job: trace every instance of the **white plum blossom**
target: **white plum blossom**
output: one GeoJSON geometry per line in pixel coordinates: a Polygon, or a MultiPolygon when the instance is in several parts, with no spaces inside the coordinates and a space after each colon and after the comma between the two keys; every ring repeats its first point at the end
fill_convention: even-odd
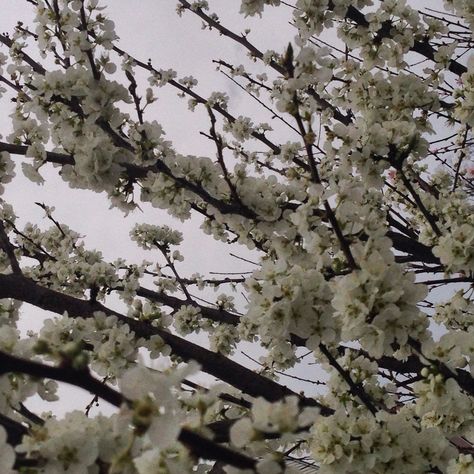
{"type": "Polygon", "coordinates": [[[257,14],[261,15],[265,5],[270,5],[277,6],[280,4],[280,0],[242,0],[240,11],[242,13],[246,16],[253,16],[257,14]]]}
{"type": "Polygon", "coordinates": [[[459,459],[452,459],[449,463],[447,470],[447,474],[468,474],[473,469],[474,465],[474,460],[472,454],[460,454],[459,459]]]}
{"type": "Polygon", "coordinates": [[[11,159],[9,153],[5,152],[1,152],[0,155],[0,196],[4,191],[4,184],[8,183],[12,180],[15,175],[14,170],[14,163],[11,159]]]}
{"type": "Polygon", "coordinates": [[[231,132],[235,139],[241,142],[245,140],[249,139],[253,131],[253,125],[250,119],[246,117],[239,116],[234,122],[230,123],[226,129],[231,132]]]}
{"type": "Polygon", "coordinates": [[[167,226],[156,226],[148,224],[142,224],[140,225],[136,225],[130,234],[133,240],[135,240],[140,247],[148,250],[157,246],[167,247],[170,245],[179,245],[182,240],[182,233],[173,230],[167,226]]]}

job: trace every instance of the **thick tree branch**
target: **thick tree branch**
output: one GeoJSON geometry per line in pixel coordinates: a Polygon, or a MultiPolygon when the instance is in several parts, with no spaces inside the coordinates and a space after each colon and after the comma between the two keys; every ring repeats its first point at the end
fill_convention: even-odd
{"type": "Polygon", "coordinates": [[[0,426],[3,426],[7,434],[7,442],[14,446],[20,444],[23,437],[28,431],[27,427],[16,421],[0,413],[0,426]]]}
{"type": "Polygon", "coordinates": [[[68,383],[84,389],[118,407],[124,402],[124,398],[116,391],[92,376],[88,370],[76,370],[69,366],[61,367],[53,367],[41,363],[20,358],[0,351],[0,375],[8,373],[23,373],[33,377],[46,378],[68,383]]]}
{"type": "MultiPolygon", "coordinates": [[[[40,378],[47,378],[68,383],[84,389],[118,407],[125,403],[130,403],[117,391],[92,376],[88,370],[75,370],[71,367],[54,367],[10,355],[0,351],[0,375],[8,373],[20,373],[40,378]]],[[[219,460],[237,467],[252,469],[257,462],[249,457],[222,446],[186,428],[182,428],[177,439],[184,444],[196,455],[205,459],[219,460]]],[[[0,424],[6,428],[8,435],[8,441],[12,444],[17,444],[21,442],[21,438],[28,433],[27,428],[20,424],[0,414],[0,424]]]]}
{"type": "Polygon", "coordinates": [[[321,405],[315,400],[298,395],[289,389],[242,366],[220,354],[208,350],[198,345],[183,339],[162,329],[156,328],[145,322],[132,319],[110,309],[99,303],[82,300],[41,286],[29,279],[20,275],[11,274],[9,275],[0,275],[0,298],[11,298],[26,302],[38,307],[61,315],[67,312],[70,317],[91,317],[95,311],[101,311],[108,315],[115,315],[120,322],[128,325],[137,336],[148,338],[153,335],[159,335],[171,348],[174,354],[186,361],[195,360],[200,364],[202,370],[256,398],[260,396],[270,401],[280,400],[287,396],[297,396],[303,405],[320,407],[322,414],[329,414],[333,411],[321,405]]]}
{"type": "MultiPolygon", "coordinates": [[[[40,64],[34,60],[22,50],[16,50],[15,53],[20,56],[23,61],[32,67],[33,71],[39,74],[43,75],[47,72],[45,68],[40,64]]],[[[14,43],[9,37],[3,34],[0,34],[0,42],[7,46],[9,48],[13,47],[14,43]]]]}

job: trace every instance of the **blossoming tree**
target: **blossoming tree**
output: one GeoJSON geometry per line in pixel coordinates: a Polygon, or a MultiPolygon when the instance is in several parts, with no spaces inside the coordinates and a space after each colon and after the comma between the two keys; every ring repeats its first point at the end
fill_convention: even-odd
{"type": "Polygon", "coordinates": [[[0,192],[12,182],[17,167],[32,181],[40,184],[53,166],[71,187],[95,191],[125,213],[152,205],[183,221],[198,215],[205,238],[252,250],[257,264],[249,275],[214,276],[183,272],[180,231],[146,222],[131,229],[130,239],[149,252],[154,262],[106,261],[99,250],[87,248],[81,235],[55,217],[53,208],[41,203],[47,223],[20,225],[13,206],[0,200],[0,463],[3,473],[84,473],[299,472],[292,459],[304,457],[323,473],[473,473],[474,409],[474,261],[473,166],[470,158],[474,120],[474,6],[471,0],[446,0],[444,13],[396,0],[294,0],[241,0],[242,20],[280,7],[295,29],[283,51],[266,51],[214,14],[207,1],[178,0],[177,14],[194,15],[224,41],[235,42],[243,53],[244,66],[218,59],[218,66],[285,127],[286,135],[235,111],[226,94],[201,95],[197,79],[164,69],[119,47],[113,22],[103,4],[90,0],[16,0],[35,14],[33,24],[19,23],[13,32],[0,35],[0,90],[3,114],[10,113],[12,130],[0,140],[0,192]],[[163,87],[177,89],[193,109],[205,111],[208,156],[187,156],[168,140],[147,107],[163,87]],[[106,401],[115,409],[96,416],[72,406],[64,418],[46,412],[60,381],[89,391],[94,402],[106,401]],[[325,383],[316,391],[296,392],[277,375],[301,364],[301,347],[315,375],[325,373],[325,383]],[[232,355],[244,340],[260,347],[262,371],[250,370],[232,355]],[[30,307],[55,313],[38,332],[19,330],[30,307]],[[192,380],[201,371],[220,381],[204,388],[192,380]],[[33,412],[28,401],[35,394],[44,401],[45,413],[33,412]],[[200,345],[187,335],[205,333],[200,345]]]}

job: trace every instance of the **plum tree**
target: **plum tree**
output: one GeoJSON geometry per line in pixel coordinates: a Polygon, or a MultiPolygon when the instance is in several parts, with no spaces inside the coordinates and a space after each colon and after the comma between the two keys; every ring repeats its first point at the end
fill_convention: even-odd
{"type": "MultiPolygon", "coordinates": [[[[120,43],[107,7],[96,0],[25,0],[34,19],[0,35],[0,96],[11,127],[0,143],[0,261],[0,463],[3,472],[68,474],[222,472],[287,473],[315,469],[322,473],[474,473],[474,204],[474,166],[472,159],[474,112],[474,12],[471,0],[447,0],[435,11],[433,3],[386,0],[241,0],[239,29],[260,16],[262,34],[275,33],[265,21],[272,8],[286,15],[293,31],[282,50],[266,50],[213,11],[211,2],[178,0],[177,15],[193,17],[220,40],[236,44],[242,53],[242,64],[216,58],[217,68],[257,104],[242,115],[225,92],[202,93],[196,78],[156,66],[146,50],[140,58],[120,43]],[[68,198],[58,195],[56,203],[39,203],[46,220],[24,224],[7,198],[8,190],[22,185],[22,197],[35,193],[14,175],[17,166],[31,182],[47,186],[56,172],[69,187],[96,192],[114,208],[141,219],[130,231],[130,238],[149,259],[105,258],[101,249],[90,249],[84,236],[56,216],[54,206],[67,208],[68,198]],[[204,156],[182,153],[188,130],[173,144],[154,115],[153,105],[166,89],[176,90],[194,112],[207,147],[204,156]],[[192,218],[199,221],[202,233],[191,237],[196,248],[209,239],[239,252],[251,269],[231,268],[222,276],[187,267],[180,224],[192,218]],[[39,397],[45,410],[57,399],[59,382],[86,390],[93,399],[85,410],[66,397],[61,400],[66,415],[33,409],[32,400],[39,397]],[[251,342],[256,365],[249,365],[238,353],[251,342]],[[150,218],[153,207],[169,213],[165,226],[150,218]],[[43,319],[38,331],[31,322],[31,306],[43,319]],[[105,402],[109,408],[97,413],[91,406],[105,402]],[[259,122],[262,112],[271,124],[259,122]]],[[[165,3],[155,2],[154,15],[165,3]]]]}

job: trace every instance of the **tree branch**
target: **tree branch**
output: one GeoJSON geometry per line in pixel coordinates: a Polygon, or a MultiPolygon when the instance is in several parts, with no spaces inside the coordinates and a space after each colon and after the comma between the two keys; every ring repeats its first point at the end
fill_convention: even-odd
{"type": "Polygon", "coordinates": [[[62,315],[66,312],[71,317],[91,317],[95,311],[101,311],[108,315],[115,315],[121,323],[126,324],[140,337],[148,338],[154,335],[159,335],[171,348],[174,354],[186,361],[195,360],[200,364],[202,370],[252,396],[257,397],[261,396],[269,401],[278,401],[287,396],[298,396],[302,405],[319,407],[323,415],[332,413],[332,410],[321,405],[316,400],[299,395],[289,389],[242,366],[220,354],[215,353],[189,341],[183,339],[160,328],[156,328],[145,322],[132,319],[112,310],[97,302],[86,301],[40,286],[32,280],[20,275],[11,274],[7,275],[0,275],[0,298],[12,298],[29,303],[40,308],[62,315]]]}

